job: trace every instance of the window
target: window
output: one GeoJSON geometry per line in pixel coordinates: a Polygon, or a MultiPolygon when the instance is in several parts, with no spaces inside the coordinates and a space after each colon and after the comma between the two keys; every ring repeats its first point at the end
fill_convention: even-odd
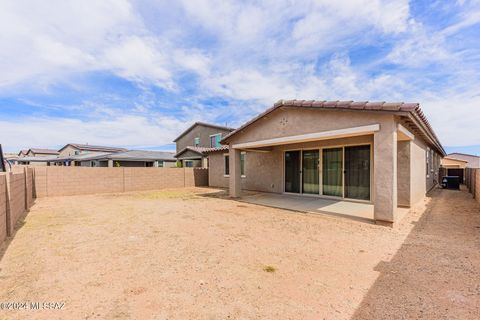
{"type": "Polygon", "coordinates": [[[164,167],[164,161],[158,161],[158,167],[164,167]]]}
{"type": "Polygon", "coordinates": [[[194,146],[197,147],[200,145],[200,139],[201,138],[197,137],[195,138],[194,139],[194,146]]]}
{"type": "Polygon", "coordinates": [[[224,154],[224,176],[229,176],[229,156],[228,154],[224,154]]]}
{"type": "Polygon", "coordinates": [[[240,157],[240,167],[241,177],[246,177],[245,172],[245,166],[246,152],[241,152],[240,157]]]}
{"type": "Polygon", "coordinates": [[[217,133],[219,134],[211,135],[210,138],[210,147],[215,148],[220,147],[220,141],[222,136],[221,133],[217,133]]]}
{"type": "Polygon", "coordinates": [[[191,160],[186,160],[184,161],[185,167],[193,167],[193,161],[191,160]]]}
{"type": "Polygon", "coordinates": [[[429,178],[430,168],[430,148],[427,147],[426,154],[426,174],[427,178],[429,178]]]}

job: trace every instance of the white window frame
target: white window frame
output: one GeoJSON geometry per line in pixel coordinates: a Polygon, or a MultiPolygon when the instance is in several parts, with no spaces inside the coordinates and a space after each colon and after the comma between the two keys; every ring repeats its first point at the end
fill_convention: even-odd
{"type": "MultiPolygon", "coordinates": [[[[247,159],[246,153],[244,150],[242,153],[241,151],[241,155],[240,157],[244,156],[243,167],[243,174],[241,174],[241,178],[246,178],[246,157],[247,159]]],[[[240,171],[242,171],[242,168],[240,164],[240,171]]],[[[240,161],[241,163],[241,158],[240,161]]]]}
{"type": "Polygon", "coordinates": [[[194,140],[194,146],[197,147],[200,145],[200,137],[195,137],[194,140]],[[197,142],[198,140],[198,144],[197,142]]]}
{"type": "MultiPolygon", "coordinates": [[[[224,177],[230,177],[229,172],[228,173],[227,175],[226,173],[226,159],[228,156],[228,162],[229,160],[229,155],[228,153],[224,153],[223,156],[223,171],[224,177]]],[[[230,164],[229,166],[229,170],[230,172],[230,164]]]]}

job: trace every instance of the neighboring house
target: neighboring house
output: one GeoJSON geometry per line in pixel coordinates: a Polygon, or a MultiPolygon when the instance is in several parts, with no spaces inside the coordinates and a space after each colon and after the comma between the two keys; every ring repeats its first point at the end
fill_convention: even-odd
{"type": "Polygon", "coordinates": [[[221,139],[234,130],[233,128],[200,122],[196,122],[192,125],[175,139],[176,147],[176,151],[175,158],[179,161],[181,161],[184,167],[208,167],[206,153],[211,150],[222,148],[220,143],[221,139]]]}
{"type": "Polygon", "coordinates": [[[391,224],[397,220],[397,206],[410,207],[423,200],[427,192],[438,183],[438,168],[445,151],[420,108],[418,104],[372,102],[283,100],[223,138],[221,144],[229,145],[229,149],[209,152],[209,180],[211,186],[228,187],[231,197],[241,196],[241,189],[277,193],[288,193],[370,203],[374,205],[374,219],[380,223],[391,224]]]}
{"type": "Polygon", "coordinates": [[[97,155],[89,154],[72,156],[71,160],[75,166],[100,167],[175,167],[176,161],[173,152],[155,151],[129,150],[131,151],[113,153],[95,154],[97,155]]]}
{"type": "Polygon", "coordinates": [[[466,167],[467,168],[480,168],[480,156],[473,155],[461,153],[451,153],[446,156],[450,159],[463,160],[467,162],[466,167]]]}
{"type": "Polygon", "coordinates": [[[17,156],[19,157],[23,157],[27,156],[28,150],[29,149],[23,149],[25,150],[20,150],[20,151],[17,156]]]}
{"type": "Polygon", "coordinates": [[[59,151],[51,149],[44,149],[36,148],[32,148],[28,150],[26,154],[27,157],[49,157],[59,155],[59,151]]]}
{"type": "Polygon", "coordinates": [[[466,167],[469,161],[450,158],[449,158],[448,154],[447,157],[444,157],[441,161],[441,167],[445,169],[445,174],[448,176],[458,176],[459,178],[460,184],[464,182],[465,171],[464,173],[466,167]]]}
{"type": "Polygon", "coordinates": [[[66,157],[75,155],[86,154],[84,153],[92,154],[107,153],[124,152],[128,150],[124,148],[111,147],[105,146],[98,146],[86,144],[69,143],[63,147],[59,150],[59,157],[66,157]]]}
{"type": "Polygon", "coordinates": [[[49,149],[34,148],[30,148],[26,153],[25,150],[20,151],[18,159],[16,159],[16,164],[22,165],[41,166],[45,166],[49,165],[48,161],[57,157],[59,153],[57,150],[49,149]]]}

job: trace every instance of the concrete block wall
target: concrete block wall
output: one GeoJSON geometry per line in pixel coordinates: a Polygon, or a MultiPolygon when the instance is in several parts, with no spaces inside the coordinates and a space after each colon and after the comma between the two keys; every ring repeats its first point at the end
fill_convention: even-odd
{"type": "Polygon", "coordinates": [[[476,175],[475,180],[475,189],[474,187],[475,193],[475,198],[480,204],[480,169],[476,169],[475,171],[476,175]]]}
{"type": "Polygon", "coordinates": [[[6,174],[2,173],[0,173],[0,246],[6,238],[7,236],[7,187],[6,174]]]}
{"type": "Polygon", "coordinates": [[[208,186],[208,169],[198,168],[116,168],[107,168],[101,167],[97,168],[75,167],[36,167],[34,170],[34,190],[37,197],[59,196],[122,192],[152,190],[156,190],[168,188],[175,188],[199,186],[208,186]]]}
{"type": "Polygon", "coordinates": [[[7,200],[7,231],[8,235],[11,235],[18,220],[23,216],[27,209],[26,204],[25,174],[26,173],[11,173],[7,175],[7,181],[8,185],[7,192],[8,197],[7,200]]]}
{"type": "Polygon", "coordinates": [[[26,168],[25,171],[26,178],[25,179],[25,193],[26,191],[25,198],[25,203],[27,211],[33,204],[34,200],[34,169],[32,168],[26,168]]]}

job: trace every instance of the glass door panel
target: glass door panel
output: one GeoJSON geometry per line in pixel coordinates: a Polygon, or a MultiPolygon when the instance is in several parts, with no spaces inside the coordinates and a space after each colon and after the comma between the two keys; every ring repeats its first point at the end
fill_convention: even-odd
{"type": "Polygon", "coordinates": [[[300,172],[301,174],[300,167],[300,151],[286,151],[285,154],[285,192],[300,193],[300,172]]]}
{"type": "Polygon", "coordinates": [[[345,197],[347,198],[365,200],[370,200],[370,145],[360,146],[345,147],[345,197]]]}
{"type": "Polygon", "coordinates": [[[343,183],[342,179],[343,161],[343,153],[342,148],[332,148],[328,149],[323,149],[322,156],[322,179],[323,195],[342,197],[343,195],[343,183]]]}
{"type": "Polygon", "coordinates": [[[319,162],[319,150],[306,150],[302,152],[302,171],[303,177],[302,192],[308,194],[319,194],[319,170],[318,166],[319,162]]]}

